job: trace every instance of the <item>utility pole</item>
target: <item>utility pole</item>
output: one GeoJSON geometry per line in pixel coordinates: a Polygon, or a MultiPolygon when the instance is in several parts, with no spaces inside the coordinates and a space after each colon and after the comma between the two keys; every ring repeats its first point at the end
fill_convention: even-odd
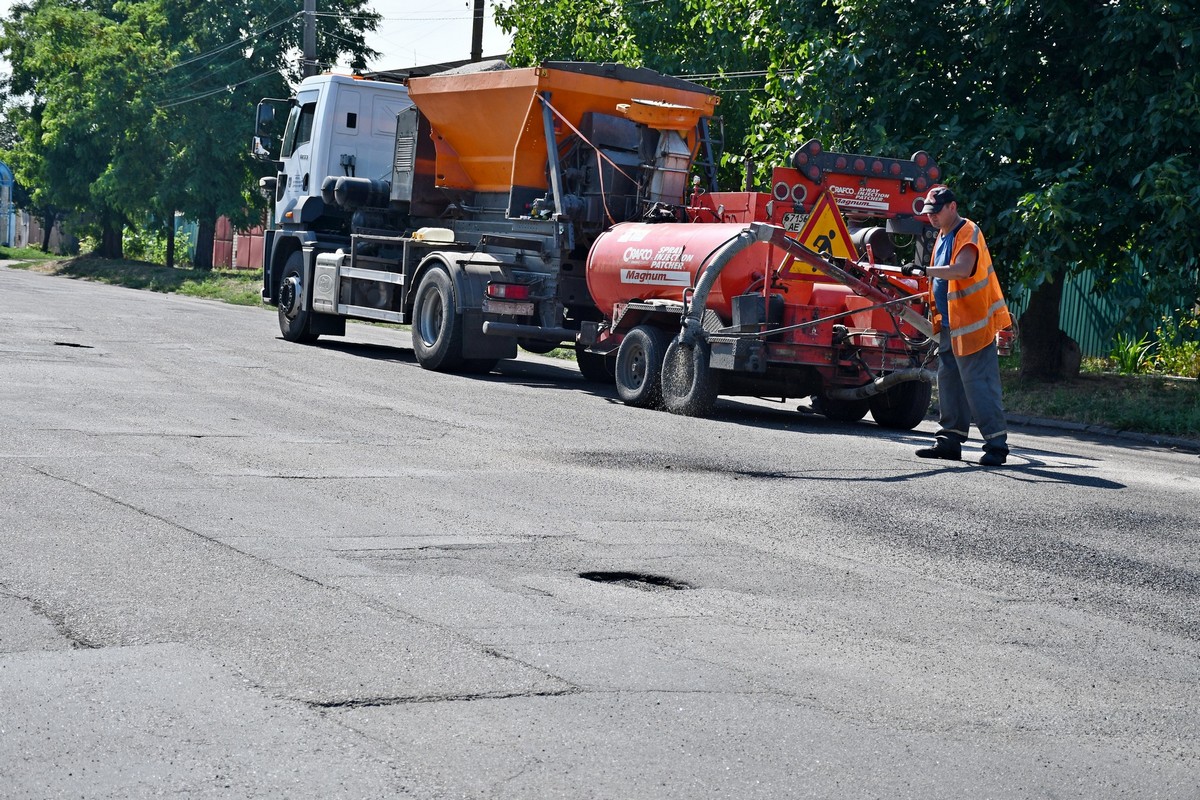
{"type": "Polygon", "coordinates": [[[303,62],[302,67],[302,76],[307,77],[317,74],[316,43],[316,0],[304,0],[303,62]]]}
{"type": "Polygon", "coordinates": [[[474,12],[472,24],[472,42],[470,58],[471,62],[478,62],[482,60],[482,42],[484,22],[485,4],[485,0],[474,0],[474,12]]]}

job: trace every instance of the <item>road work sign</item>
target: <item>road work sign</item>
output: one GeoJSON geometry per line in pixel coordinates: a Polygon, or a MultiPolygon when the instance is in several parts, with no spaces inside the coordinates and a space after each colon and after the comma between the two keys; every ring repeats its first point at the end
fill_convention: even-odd
{"type": "MultiPolygon", "coordinates": [[[[794,238],[801,243],[828,258],[844,258],[857,261],[858,255],[844,221],[833,197],[828,191],[823,191],[816,201],[805,225],[794,238]]],[[[816,269],[797,261],[784,271],[784,277],[819,274],[816,269]]]]}

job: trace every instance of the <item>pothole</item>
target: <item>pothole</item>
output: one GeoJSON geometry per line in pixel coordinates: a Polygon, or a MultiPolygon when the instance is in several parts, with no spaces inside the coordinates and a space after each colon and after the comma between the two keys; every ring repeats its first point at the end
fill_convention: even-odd
{"type": "Polygon", "coordinates": [[[579,577],[593,582],[617,585],[647,591],[670,591],[685,590],[694,588],[691,584],[665,576],[646,573],[619,571],[589,571],[579,573],[579,577]]]}

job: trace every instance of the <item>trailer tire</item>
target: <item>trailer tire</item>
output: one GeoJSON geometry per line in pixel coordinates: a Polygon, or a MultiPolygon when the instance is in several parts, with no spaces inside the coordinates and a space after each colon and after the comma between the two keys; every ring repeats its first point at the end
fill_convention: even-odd
{"type": "Polygon", "coordinates": [[[427,272],[421,280],[414,299],[412,322],[412,340],[414,352],[419,363],[423,368],[435,371],[453,371],[462,366],[463,325],[462,316],[458,312],[453,282],[449,274],[444,268],[436,267],[427,272]]]}
{"type": "Polygon", "coordinates": [[[812,398],[813,410],[830,420],[838,422],[856,422],[864,418],[870,409],[870,404],[868,399],[854,400],[833,400],[819,395],[812,398]]]}
{"type": "Polygon", "coordinates": [[[581,375],[586,381],[597,384],[612,385],[614,378],[614,370],[612,362],[608,354],[593,353],[586,350],[583,346],[576,344],[575,349],[577,367],[581,375]]]}
{"type": "Polygon", "coordinates": [[[677,335],[668,346],[664,358],[661,378],[663,407],[671,413],[695,417],[707,417],[715,404],[719,390],[717,377],[709,366],[710,348],[706,341],[698,341],[690,346],[684,346],[677,335]]]}
{"type": "Polygon", "coordinates": [[[649,325],[639,325],[626,334],[616,354],[615,382],[618,395],[625,404],[640,408],[660,406],[662,399],[662,375],[665,356],[671,341],[671,334],[660,328],[649,325]]]}
{"type": "Polygon", "coordinates": [[[304,291],[304,263],[302,251],[295,251],[288,256],[283,269],[278,292],[278,321],[283,338],[288,341],[299,343],[310,343],[317,340],[318,336],[310,331],[310,310],[305,308],[304,291]]]}
{"type": "Polygon", "coordinates": [[[921,380],[915,380],[898,384],[886,391],[869,399],[870,411],[876,423],[885,428],[901,430],[911,430],[924,420],[928,412],[932,391],[931,384],[921,380]]]}

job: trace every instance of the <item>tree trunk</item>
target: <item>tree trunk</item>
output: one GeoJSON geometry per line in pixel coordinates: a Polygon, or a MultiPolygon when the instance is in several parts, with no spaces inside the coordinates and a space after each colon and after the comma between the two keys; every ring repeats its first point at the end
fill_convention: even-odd
{"type": "Polygon", "coordinates": [[[199,269],[211,270],[213,266],[213,256],[215,232],[215,221],[211,216],[206,215],[198,221],[197,237],[194,261],[194,266],[199,269]]]}
{"type": "Polygon", "coordinates": [[[123,242],[122,235],[124,226],[121,220],[117,219],[105,218],[102,223],[102,230],[99,256],[104,258],[117,259],[123,258],[123,242]]]}
{"type": "Polygon", "coordinates": [[[57,221],[58,216],[56,212],[52,210],[47,210],[44,215],[43,222],[42,251],[48,253],[53,229],[57,221]]]}
{"type": "Polygon", "coordinates": [[[175,263],[175,248],[176,242],[174,218],[174,214],[170,214],[168,218],[166,229],[167,240],[166,245],[166,267],[169,269],[174,267],[175,263]]]}
{"type": "Polygon", "coordinates": [[[1021,347],[1021,359],[1020,374],[1022,378],[1050,382],[1066,377],[1062,355],[1064,339],[1068,338],[1059,326],[1064,277],[1060,275],[1044,282],[1032,293],[1028,308],[1019,320],[1021,347]]]}

